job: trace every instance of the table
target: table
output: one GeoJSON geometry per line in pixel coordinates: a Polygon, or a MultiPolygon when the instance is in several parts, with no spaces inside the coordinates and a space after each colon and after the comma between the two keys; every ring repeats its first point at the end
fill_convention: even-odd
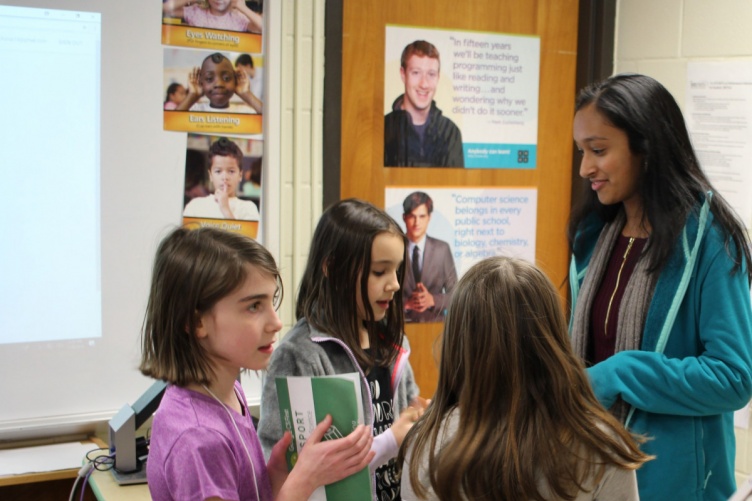
{"type": "Polygon", "coordinates": [[[97,471],[95,470],[89,478],[88,484],[98,501],[115,501],[119,500],[138,501],[152,501],[147,484],[123,485],[119,485],[114,479],[110,471],[97,471]]]}

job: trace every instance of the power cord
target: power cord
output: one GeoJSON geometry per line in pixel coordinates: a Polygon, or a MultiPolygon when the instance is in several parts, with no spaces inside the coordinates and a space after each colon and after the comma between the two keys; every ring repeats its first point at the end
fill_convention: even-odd
{"type": "Polygon", "coordinates": [[[69,496],[69,501],[73,501],[79,482],[83,479],[80,492],[80,501],[83,501],[86,486],[90,477],[94,470],[101,471],[106,471],[114,467],[115,453],[108,455],[99,455],[92,458],[92,454],[100,452],[109,449],[105,448],[97,448],[86,453],[86,463],[80,468],[78,472],[69,496]]]}
{"type": "MultiPolygon", "coordinates": [[[[69,501],[73,501],[79,482],[83,479],[83,483],[81,484],[80,501],[84,500],[85,489],[89,479],[94,470],[99,471],[108,471],[115,468],[115,462],[116,452],[105,447],[93,449],[87,452],[85,456],[86,462],[79,470],[71,491],[69,497],[69,501]],[[101,451],[106,451],[110,454],[102,454],[101,451]]],[[[145,457],[148,453],[148,449],[150,442],[151,429],[146,429],[146,436],[137,438],[137,452],[140,458],[145,457]]]]}
{"type": "MultiPolygon", "coordinates": [[[[86,462],[79,470],[77,476],[75,480],[69,496],[69,501],[73,501],[76,489],[80,480],[83,478],[87,478],[93,468],[93,462],[86,462]]],[[[82,495],[85,489],[85,484],[81,489],[82,495]]]]}

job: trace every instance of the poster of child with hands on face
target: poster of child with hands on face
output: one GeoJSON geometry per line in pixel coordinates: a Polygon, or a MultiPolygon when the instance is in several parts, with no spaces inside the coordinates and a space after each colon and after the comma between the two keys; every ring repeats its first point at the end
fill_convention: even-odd
{"type": "Polygon", "coordinates": [[[211,52],[172,48],[164,48],[164,85],[167,90],[175,82],[187,82],[187,90],[182,100],[164,111],[164,130],[204,133],[235,134],[262,134],[262,124],[263,102],[251,91],[251,81],[247,72],[234,66],[233,62],[239,55],[227,52],[211,52]]]}

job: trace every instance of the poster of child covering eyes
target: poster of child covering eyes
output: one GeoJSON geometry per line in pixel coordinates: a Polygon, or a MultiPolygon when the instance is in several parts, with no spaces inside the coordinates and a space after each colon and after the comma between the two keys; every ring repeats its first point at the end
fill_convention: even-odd
{"type": "Polygon", "coordinates": [[[183,223],[217,227],[223,229],[240,233],[253,238],[257,238],[260,216],[263,143],[256,139],[192,134],[188,134],[186,157],[183,223]]]}
{"type": "Polygon", "coordinates": [[[384,167],[519,168],[536,168],[540,58],[540,38],[535,36],[425,28],[387,25],[385,41],[384,108],[384,167]]]}
{"type": "Polygon", "coordinates": [[[263,0],[246,1],[242,0],[162,0],[162,44],[204,49],[227,50],[237,52],[262,53],[263,9],[263,0]]]}
{"type": "Polygon", "coordinates": [[[203,133],[236,134],[260,134],[262,130],[262,120],[263,104],[260,98],[253,93],[252,80],[257,76],[252,77],[242,64],[247,59],[254,60],[247,54],[203,51],[188,49],[165,47],[164,52],[164,74],[163,85],[165,94],[164,111],[164,130],[203,133]]]}

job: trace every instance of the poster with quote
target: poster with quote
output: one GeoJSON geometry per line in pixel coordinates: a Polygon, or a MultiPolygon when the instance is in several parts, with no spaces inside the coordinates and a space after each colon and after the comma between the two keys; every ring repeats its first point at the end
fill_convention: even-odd
{"type": "Polygon", "coordinates": [[[384,165],[390,167],[536,168],[537,155],[538,97],[540,71],[540,40],[538,36],[470,31],[459,31],[408,26],[386,25],[384,90],[385,142],[384,165]]]}
{"type": "Polygon", "coordinates": [[[537,188],[480,188],[456,187],[448,188],[426,187],[385,187],[385,210],[397,221],[410,237],[404,216],[404,206],[406,199],[416,192],[426,193],[430,198],[433,209],[427,222],[426,235],[447,242],[459,277],[474,264],[486,257],[501,255],[520,258],[535,263],[537,207],[537,188]]]}
{"type": "Polygon", "coordinates": [[[689,62],[687,66],[687,90],[685,108],[686,121],[700,164],[712,183],[740,216],[748,229],[752,229],[752,199],[749,195],[752,184],[752,111],[752,61],[728,61],[724,62],[689,62]]]}

